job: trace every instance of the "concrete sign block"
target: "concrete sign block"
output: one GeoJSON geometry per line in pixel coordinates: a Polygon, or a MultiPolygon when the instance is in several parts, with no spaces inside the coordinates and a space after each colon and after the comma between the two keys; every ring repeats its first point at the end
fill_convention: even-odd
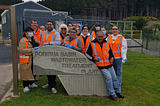
{"type": "Polygon", "coordinates": [[[51,45],[49,46],[42,47],[38,50],[34,50],[33,53],[33,74],[36,75],[58,75],[59,78],[64,87],[69,95],[93,95],[104,96],[108,96],[105,80],[101,72],[95,64],[91,61],[83,54],[79,52],[72,49],[67,48],[62,46],[51,45]]]}

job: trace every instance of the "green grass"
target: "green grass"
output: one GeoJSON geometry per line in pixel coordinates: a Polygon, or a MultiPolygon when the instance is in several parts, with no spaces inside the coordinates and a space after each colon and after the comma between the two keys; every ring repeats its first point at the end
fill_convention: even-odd
{"type": "MultiPolygon", "coordinates": [[[[108,97],[87,96],[69,96],[58,79],[56,80],[57,84],[56,88],[57,88],[58,92],[57,94],[53,94],[49,89],[42,89],[41,86],[47,83],[47,78],[46,76],[40,77],[40,83],[38,84],[41,88],[33,88],[30,93],[23,93],[23,88],[19,87],[20,95],[22,95],[18,98],[12,98],[11,100],[7,100],[2,103],[1,106],[159,106],[160,104],[160,70],[159,72],[160,66],[160,57],[158,56],[152,56],[144,54],[131,52],[128,52],[128,62],[125,63],[123,67],[123,77],[122,90],[122,94],[126,97],[123,99],[119,99],[116,101],[112,101],[108,99],[108,97]]],[[[22,81],[20,81],[20,84],[22,84],[22,81]]]]}

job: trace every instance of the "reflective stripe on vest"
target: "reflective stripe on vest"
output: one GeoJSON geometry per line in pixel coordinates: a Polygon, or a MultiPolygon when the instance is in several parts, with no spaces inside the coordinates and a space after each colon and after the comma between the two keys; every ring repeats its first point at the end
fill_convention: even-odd
{"type": "MultiPolygon", "coordinates": [[[[43,42],[44,40],[42,39],[44,39],[46,40],[45,41],[49,39],[49,38],[46,39],[46,36],[47,32],[43,33],[41,43],[42,46],[44,43],[48,43],[53,41],[53,37],[55,42],[55,35],[57,31],[56,30],[53,34],[52,32],[52,36],[50,41],[48,42],[43,42]],[[45,38],[44,37],[45,35],[45,38]]],[[[47,36],[50,37],[50,34],[47,36]]]]}
{"type": "MultiPolygon", "coordinates": [[[[28,63],[29,61],[29,56],[27,55],[23,55],[20,51],[19,58],[20,63],[28,63]]],[[[28,48],[27,45],[27,41],[25,37],[24,37],[20,40],[23,40],[25,42],[25,46],[27,46],[24,48],[28,48]]],[[[19,41],[19,43],[20,43],[20,42],[19,41]]]]}
{"type": "Polygon", "coordinates": [[[77,45],[79,37],[77,37],[77,38],[73,40],[70,42],[66,40],[66,39],[65,37],[64,44],[69,44],[74,46],[77,47],[77,45]],[[73,43],[74,43],[74,44],[73,45],[73,43]]]}
{"type": "MultiPolygon", "coordinates": [[[[96,65],[100,67],[104,67],[110,65],[111,63],[109,62],[109,53],[108,52],[109,52],[109,49],[107,43],[105,43],[105,45],[104,45],[104,43],[103,43],[103,47],[101,48],[101,51],[99,51],[97,52],[97,50],[96,50],[96,46],[95,43],[92,43],[93,46],[93,49],[95,56],[93,55],[93,57],[99,58],[98,57],[100,58],[100,61],[99,62],[95,62],[96,65]],[[106,51],[103,50],[107,49],[106,51]],[[106,48],[104,47],[106,45],[106,48]],[[107,57],[106,57],[106,54],[107,54],[107,57]],[[98,52],[100,52],[98,53],[98,52]],[[98,54],[100,54],[98,55],[98,54]],[[106,53],[105,53],[106,52],[106,53]]],[[[99,44],[98,44],[100,46],[99,44]]]]}
{"type": "Polygon", "coordinates": [[[112,49],[112,51],[115,57],[121,57],[121,45],[123,38],[123,36],[122,36],[119,38],[119,35],[117,38],[114,42],[113,44],[113,40],[111,36],[109,36],[107,40],[109,43],[112,49]],[[115,48],[115,41],[116,43],[118,38],[119,40],[118,43],[118,48],[116,44],[117,51],[115,48]],[[113,48],[113,46],[114,46],[114,47],[113,48]]]}

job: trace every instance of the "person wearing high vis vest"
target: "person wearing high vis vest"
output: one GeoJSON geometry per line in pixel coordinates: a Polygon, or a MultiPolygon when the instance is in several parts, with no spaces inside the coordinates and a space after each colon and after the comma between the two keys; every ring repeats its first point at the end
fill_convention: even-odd
{"type": "MultiPolygon", "coordinates": [[[[117,100],[115,96],[115,90],[116,92],[117,97],[118,95],[122,95],[120,90],[119,89],[119,83],[113,67],[113,63],[114,57],[111,49],[109,45],[105,39],[103,39],[103,33],[102,31],[98,31],[96,34],[96,38],[89,44],[85,53],[86,57],[94,62],[101,71],[105,78],[106,83],[109,95],[110,95],[110,99],[115,101],[116,100],[117,100]]],[[[121,98],[120,96],[119,98],[121,98]]]]}
{"type": "Polygon", "coordinates": [[[60,38],[61,36],[61,42],[63,42],[63,41],[67,35],[68,36],[69,36],[68,32],[68,28],[66,24],[61,24],[59,28],[60,38]]]}
{"type": "Polygon", "coordinates": [[[39,40],[41,43],[41,39],[43,32],[43,31],[38,28],[38,25],[37,20],[32,20],[31,24],[31,28],[35,31],[33,31],[33,36],[39,40]]]}
{"type": "Polygon", "coordinates": [[[26,92],[30,92],[30,89],[27,87],[29,86],[33,88],[37,87],[39,86],[35,84],[34,81],[35,79],[32,73],[33,71],[33,65],[32,58],[33,60],[32,56],[33,50],[35,50],[39,49],[40,45],[41,46],[39,41],[34,37],[33,36],[33,31],[35,30],[31,29],[33,28],[27,27],[24,32],[23,35],[22,39],[19,42],[19,52],[20,50],[19,59],[20,64],[19,68],[20,74],[20,79],[23,80],[23,84],[24,88],[23,91],[26,92]]]}
{"type": "Polygon", "coordinates": [[[109,36],[107,32],[106,31],[105,27],[101,27],[101,31],[102,31],[104,36],[103,37],[106,41],[108,36],[109,36]]]}
{"type": "Polygon", "coordinates": [[[89,26],[87,25],[83,25],[82,30],[82,32],[80,36],[79,37],[82,43],[82,53],[84,54],[86,50],[87,47],[92,40],[93,40],[89,32],[89,26]]]}
{"type": "Polygon", "coordinates": [[[77,31],[76,28],[72,27],[71,27],[69,31],[69,36],[66,36],[66,37],[63,42],[62,45],[62,46],[66,46],[65,47],[73,49],[77,51],[82,52],[82,45],[81,41],[77,35],[76,36],[77,31]]]}
{"type": "MultiPolygon", "coordinates": [[[[42,39],[41,42],[42,46],[53,45],[61,45],[61,41],[59,33],[54,29],[54,26],[52,21],[48,21],[46,27],[47,28],[46,32],[42,35],[42,39]]],[[[48,80],[48,84],[47,84],[41,87],[44,88],[50,88],[53,93],[57,93],[57,90],[55,89],[56,83],[55,79],[56,81],[56,75],[47,75],[48,80]]]]}
{"type": "Polygon", "coordinates": [[[99,31],[100,31],[100,25],[101,27],[100,23],[96,23],[95,28],[95,29],[91,34],[91,35],[93,38],[94,40],[96,37],[96,32],[99,31]]]}
{"type": "Polygon", "coordinates": [[[116,72],[117,77],[119,81],[120,90],[121,90],[122,78],[122,69],[123,63],[127,62],[127,56],[126,58],[127,50],[127,42],[125,38],[121,35],[119,33],[119,27],[117,26],[113,26],[112,28],[112,32],[113,34],[108,37],[107,40],[112,49],[114,57],[115,57],[114,60],[114,61],[113,65],[116,72]]]}

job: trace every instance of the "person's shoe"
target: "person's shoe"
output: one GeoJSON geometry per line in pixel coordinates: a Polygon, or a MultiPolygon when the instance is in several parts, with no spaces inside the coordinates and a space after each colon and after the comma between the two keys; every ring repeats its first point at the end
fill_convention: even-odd
{"type": "Polygon", "coordinates": [[[32,88],[38,88],[38,84],[37,86],[34,82],[32,85],[28,85],[32,88]]]}
{"type": "Polygon", "coordinates": [[[53,93],[57,93],[57,90],[54,88],[51,89],[53,93]]]}
{"type": "Polygon", "coordinates": [[[125,98],[124,97],[121,93],[116,93],[117,97],[121,98],[125,98]]]}
{"type": "Polygon", "coordinates": [[[30,92],[30,89],[27,87],[26,87],[22,90],[25,92],[30,92]]]}
{"type": "Polygon", "coordinates": [[[110,99],[114,101],[116,101],[117,100],[115,96],[116,95],[110,95],[110,99]]]}
{"type": "Polygon", "coordinates": [[[42,86],[42,88],[49,88],[49,84],[45,84],[47,85],[42,86]]]}

